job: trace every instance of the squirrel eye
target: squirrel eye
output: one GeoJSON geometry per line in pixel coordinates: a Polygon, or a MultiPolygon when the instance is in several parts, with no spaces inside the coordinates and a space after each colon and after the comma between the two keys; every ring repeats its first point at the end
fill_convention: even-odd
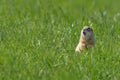
{"type": "Polygon", "coordinates": [[[92,28],[87,28],[88,31],[92,30],[90,29],[92,28]]]}

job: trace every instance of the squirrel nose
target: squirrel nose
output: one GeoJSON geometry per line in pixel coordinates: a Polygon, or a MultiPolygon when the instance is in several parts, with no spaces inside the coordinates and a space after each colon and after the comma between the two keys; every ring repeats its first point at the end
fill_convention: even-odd
{"type": "Polygon", "coordinates": [[[82,31],[85,32],[85,29],[82,31]]]}

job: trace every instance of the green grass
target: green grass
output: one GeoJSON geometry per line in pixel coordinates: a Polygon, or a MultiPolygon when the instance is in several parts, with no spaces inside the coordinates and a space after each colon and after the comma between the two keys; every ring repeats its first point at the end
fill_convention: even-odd
{"type": "Polygon", "coordinates": [[[70,0],[0,0],[0,80],[120,80],[120,15],[120,4],[119,6],[120,1],[118,0],[74,0],[76,1],[70,0]],[[75,53],[75,48],[79,40],[80,32],[84,25],[90,25],[92,24],[97,40],[96,46],[92,49],[84,52],[80,54],[75,53]]]}

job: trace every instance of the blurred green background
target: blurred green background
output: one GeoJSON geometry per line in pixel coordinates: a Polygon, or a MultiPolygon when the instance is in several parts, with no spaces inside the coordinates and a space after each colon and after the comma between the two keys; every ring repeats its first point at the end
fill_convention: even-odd
{"type": "Polygon", "coordinates": [[[119,80],[120,78],[120,20],[120,0],[63,0],[0,0],[0,80],[119,80]],[[92,25],[97,41],[95,46],[93,49],[85,51],[80,54],[76,53],[75,50],[79,40],[81,30],[84,25],[88,25],[88,26],[92,25]]]}

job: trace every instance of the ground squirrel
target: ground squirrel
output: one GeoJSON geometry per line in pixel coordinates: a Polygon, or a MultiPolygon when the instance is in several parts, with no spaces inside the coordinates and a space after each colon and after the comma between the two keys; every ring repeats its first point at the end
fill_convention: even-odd
{"type": "Polygon", "coordinates": [[[96,40],[94,34],[93,29],[88,26],[84,26],[81,32],[81,34],[80,39],[75,51],[78,52],[84,51],[83,50],[84,48],[88,48],[86,49],[93,47],[95,44],[96,40]]]}

